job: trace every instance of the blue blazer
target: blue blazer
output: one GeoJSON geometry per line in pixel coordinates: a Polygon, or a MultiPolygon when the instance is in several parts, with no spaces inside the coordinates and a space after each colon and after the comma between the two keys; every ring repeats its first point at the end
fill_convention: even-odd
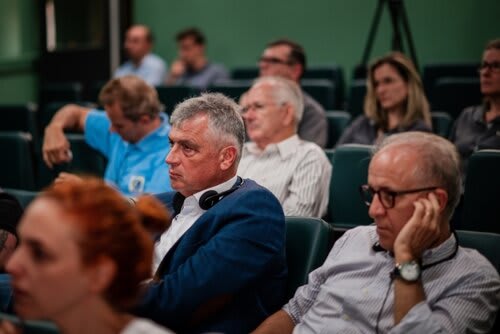
{"type": "MultiPolygon", "coordinates": [[[[239,188],[225,197],[202,215],[169,251],[163,260],[157,273],[159,280],[150,284],[147,288],[136,313],[141,316],[149,318],[178,332],[185,333],[215,332],[230,333],[248,333],[284,304],[287,275],[285,252],[285,221],[281,205],[271,192],[250,180],[246,180],[239,188]]],[[[173,213],[173,192],[156,195],[173,213]]]]}

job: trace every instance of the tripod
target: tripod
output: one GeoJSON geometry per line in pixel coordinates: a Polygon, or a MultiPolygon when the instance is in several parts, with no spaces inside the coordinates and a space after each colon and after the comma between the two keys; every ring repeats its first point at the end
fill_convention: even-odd
{"type": "Polygon", "coordinates": [[[366,75],[366,66],[369,60],[369,56],[372,49],[375,36],[380,20],[384,4],[388,5],[391,18],[393,34],[392,41],[392,50],[397,51],[403,51],[403,40],[402,31],[400,25],[402,25],[403,31],[406,37],[410,55],[416,68],[418,68],[418,64],[414,45],[405,8],[402,0],[379,0],[377,6],[363,54],[363,56],[360,64],[355,71],[355,78],[362,75],[366,75]]]}

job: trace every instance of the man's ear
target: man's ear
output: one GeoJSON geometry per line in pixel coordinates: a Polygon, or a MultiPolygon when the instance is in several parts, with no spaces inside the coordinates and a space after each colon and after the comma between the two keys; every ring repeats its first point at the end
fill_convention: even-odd
{"type": "Polygon", "coordinates": [[[286,103],[281,107],[285,109],[285,115],[282,120],[284,126],[290,126],[291,124],[295,124],[296,120],[295,119],[295,111],[294,111],[292,106],[288,103],[286,103]]]}
{"type": "Polygon", "coordinates": [[[441,214],[445,208],[448,202],[448,196],[447,191],[441,188],[437,188],[434,192],[434,193],[436,196],[439,203],[439,213],[441,214]]]}
{"type": "Polygon", "coordinates": [[[220,169],[225,171],[226,170],[230,169],[234,164],[236,160],[237,154],[237,148],[234,146],[229,146],[225,147],[221,150],[219,155],[220,159],[220,169]]]}
{"type": "Polygon", "coordinates": [[[301,77],[303,74],[304,70],[301,64],[297,63],[295,63],[291,65],[290,64],[292,73],[294,81],[299,81],[301,77]]]}
{"type": "Polygon", "coordinates": [[[100,293],[104,291],[109,287],[115,276],[117,270],[115,262],[110,259],[110,258],[105,256],[101,256],[98,260],[89,265],[88,271],[87,269],[89,279],[91,284],[89,284],[89,291],[96,293],[100,293]]]}

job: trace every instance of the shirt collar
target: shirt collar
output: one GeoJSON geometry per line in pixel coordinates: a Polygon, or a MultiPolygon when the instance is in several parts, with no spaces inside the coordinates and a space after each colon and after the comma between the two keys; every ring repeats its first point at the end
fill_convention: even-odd
{"type": "Polygon", "coordinates": [[[256,143],[252,142],[246,143],[244,147],[244,150],[254,155],[260,155],[268,153],[278,152],[281,158],[285,159],[294,154],[295,153],[300,142],[300,139],[297,134],[295,134],[280,142],[267,145],[263,151],[258,147],[256,143]]]}
{"type": "MultiPolygon", "coordinates": [[[[157,137],[161,137],[166,138],[170,130],[169,119],[167,114],[161,112],[159,115],[161,122],[160,126],[148,134],[135,144],[130,144],[135,148],[139,150],[144,152],[151,151],[157,151],[157,137]],[[151,144],[155,143],[155,145],[151,144]]],[[[167,145],[167,143],[164,144],[167,145]]]]}
{"type": "Polygon", "coordinates": [[[422,256],[422,263],[424,266],[427,264],[433,263],[442,259],[444,259],[450,256],[454,253],[457,246],[458,241],[453,233],[452,232],[448,238],[445,241],[439,245],[431,249],[425,250],[422,256]]]}
{"type": "Polygon", "coordinates": [[[195,199],[198,204],[199,200],[204,193],[208,191],[213,190],[219,193],[223,192],[232,188],[236,183],[237,179],[237,174],[230,179],[224,182],[213,187],[208,188],[196,193],[192,195],[195,199]]]}
{"type": "Polygon", "coordinates": [[[486,109],[484,106],[480,106],[475,108],[474,109],[472,116],[473,121],[477,123],[484,124],[485,124],[485,117],[486,109]]]}

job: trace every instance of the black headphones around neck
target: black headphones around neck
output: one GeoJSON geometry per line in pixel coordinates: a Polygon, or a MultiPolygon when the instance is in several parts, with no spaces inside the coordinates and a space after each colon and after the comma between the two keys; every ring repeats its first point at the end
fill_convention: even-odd
{"type": "MultiPolygon", "coordinates": [[[[199,200],[199,205],[201,209],[206,210],[210,209],[212,207],[225,197],[235,191],[239,188],[244,184],[244,180],[242,178],[238,177],[235,185],[229,189],[225,191],[219,193],[214,190],[209,190],[203,193],[199,200]]],[[[182,208],[185,198],[181,193],[177,192],[174,196],[173,201],[174,214],[176,215],[179,214],[182,208]]]]}

